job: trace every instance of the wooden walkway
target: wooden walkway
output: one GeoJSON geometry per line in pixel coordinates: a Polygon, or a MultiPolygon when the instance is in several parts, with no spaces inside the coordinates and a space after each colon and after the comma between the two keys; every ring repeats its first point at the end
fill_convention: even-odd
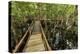
{"type": "Polygon", "coordinates": [[[26,42],[25,48],[24,46],[23,52],[32,52],[41,51],[45,51],[44,43],[43,42],[41,34],[40,33],[38,34],[31,35],[30,39],[29,40],[27,44],[26,42]]]}
{"type": "Polygon", "coordinates": [[[44,44],[42,39],[42,35],[40,31],[40,21],[35,21],[34,25],[33,28],[34,26],[32,34],[29,39],[28,43],[26,43],[25,48],[24,46],[23,52],[30,52],[41,51],[45,51],[45,49],[44,44]]]}
{"type": "MultiPolygon", "coordinates": [[[[33,27],[33,29],[29,27],[28,29],[21,40],[20,41],[18,45],[17,44],[13,52],[13,53],[18,52],[19,52],[19,48],[20,50],[22,45],[23,44],[25,39],[27,39],[27,41],[25,41],[25,45],[23,47],[22,52],[33,52],[44,51],[48,50],[49,52],[51,49],[49,45],[43,30],[41,26],[40,21],[35,21],[33,27]],[[28,32],[31,34],[29,35],[28,40],[26,35],[29,33],[28,32]],[[31,30],[33,32],[28,31],[31,30]]],[[[32,27],[32,26],[31,25],[31,27],[32,27]]]]}

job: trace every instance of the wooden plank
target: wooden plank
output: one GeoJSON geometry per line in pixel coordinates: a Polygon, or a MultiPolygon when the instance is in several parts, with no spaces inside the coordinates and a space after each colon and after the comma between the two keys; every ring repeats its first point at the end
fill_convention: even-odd
{"type": "Polygon", "coordinates": [[[28,33],[31,28],[32,30],[31,26],[33,25],[33,22],[32,22],[28,29],[25,33],[23,37],[22,38],[19,43],[18,43],[13,51],[13,53],[17,52],[24,39],[28,33]]]}
{"type": "Polygon", "coordinates": [[[41,51],[45,51],[45,49],[44,44],[42,39],[41,34],[34,34],[36,35],[31,35],[31,36],[28,42],[24,48],[23,52],[30,52],[41,51]]]}
{"type": "Polygon", "coordinates": [[[44,43],[47,47],[50,52],[51,50],[51,49],[50,45],[49,45],[45,35],[42,27],[41,24],[40,24],[42,35],[45,43],[44,43]]]}
{"type": "Polygon", "coordinates": [[[34,52],[41,51],[45,51],[44,45],[43,44],[39,44],[31,47],[29,47],[25,50],[28,52],[34,52]]]}

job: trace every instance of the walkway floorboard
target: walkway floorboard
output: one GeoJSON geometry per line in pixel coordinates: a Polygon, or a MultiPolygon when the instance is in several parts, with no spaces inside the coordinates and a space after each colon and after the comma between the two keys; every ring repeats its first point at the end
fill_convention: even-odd
{"type": "Polygon", "coordinates": [[[23,50],[23,52],[32,52],[41,51],[45,51],[45,49],[44,44],[42,39],[41,34],[33,34],[35,35],[31,35],[29,40],[27,44],[25,46],[23,50]]]}

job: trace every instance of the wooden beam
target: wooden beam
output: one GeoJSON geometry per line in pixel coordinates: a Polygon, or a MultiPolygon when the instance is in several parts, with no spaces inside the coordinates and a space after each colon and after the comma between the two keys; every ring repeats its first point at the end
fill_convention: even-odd
{"type": "Polygon", "coordinates": [[[13,53],[17,52],[20,46],[28,33],[30,29],[33,24],[33,22],[32,22],[28,29],[20,41],[16,46],[14,50],[13,49],[13,53]]]}
{"type": "Polygon", "coordinates": [[[44,45],[45,43],[49,51],[51,51],[52,50],[48,43],[48,42],[44,33],[43,29],[41,25],[41,22],[40,25],[43,38],[45,42],[44,45]]]}

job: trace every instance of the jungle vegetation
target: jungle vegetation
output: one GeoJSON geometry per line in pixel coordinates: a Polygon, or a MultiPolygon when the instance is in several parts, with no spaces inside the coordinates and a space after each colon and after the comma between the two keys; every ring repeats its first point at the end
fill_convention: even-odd
{"type": "Polygon", "coordinates": [[[23,2],[15,1],[11,1],[10,3],[11,5],[9,7],[11,13],[9,13],[9,16],[12,16],[10,17],[11,21],[11,28],[10,26],[11,32],[10,30],[11,36],[11,46],[12,50],[14,49],[17,44],[18,44],[20,40],[23,36],[26,31],[30,25],[32,21],[39,20],[40,20],[45,33],[46,37],[48,41],[48,42],[53,50],[64,49],[74,49],[78,48],[78,11],[77,7],[78,9],[77,5],[65,4],[55,4],[45,3],[29,2],[23,2]]]}

